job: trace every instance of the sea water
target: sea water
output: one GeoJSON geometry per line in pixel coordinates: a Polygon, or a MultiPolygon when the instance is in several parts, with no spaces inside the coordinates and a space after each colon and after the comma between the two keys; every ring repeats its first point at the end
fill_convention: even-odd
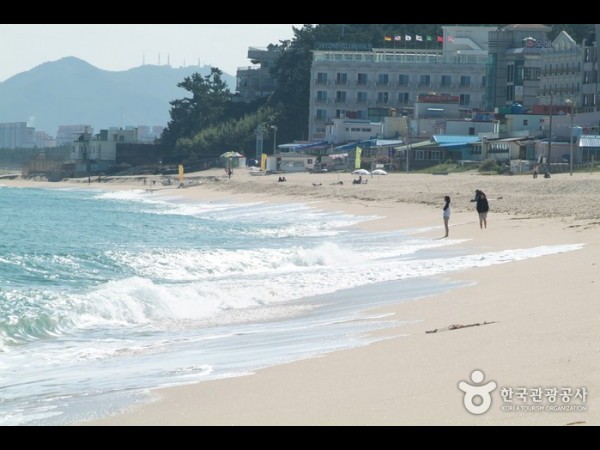
{"type": "Polygon", "coordinates": [[[373,307],[435,295],[464,284],[444,280],[439,276],[458,270],[484,266],[574,250],[581,246],[556,246],[482,253],[455,240],[422,238],[424,229],[400,229],[389,232],[367,232],[356,225],[374,218],[321,210],[317,204],[238,203],[229,201],[194,202],[154,195],[142,189],[111,192],[92,189],[40,189],[0,187],[0,425],[68,424],[112,413],[132,403],[147,400],[150,388],[249,374],[260,368],[315,356],[339,349],[365,345],[384,338],[372,331],[393,327],[401,333],[404,318],[373,312],[373,307]]]}

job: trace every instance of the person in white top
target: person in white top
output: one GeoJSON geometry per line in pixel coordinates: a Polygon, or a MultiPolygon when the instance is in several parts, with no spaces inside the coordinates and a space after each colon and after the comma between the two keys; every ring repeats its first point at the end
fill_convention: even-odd
{"type": "Polygon", "coordinates": [[[444,198],[445,204],[443,208],[443,217],[445,229],[445,236],[443,237],[448,237],[449,235],[449,221],[451,213],[451,205],[450,207],[451,200],[449,196],[445,196],[444,198]]]}

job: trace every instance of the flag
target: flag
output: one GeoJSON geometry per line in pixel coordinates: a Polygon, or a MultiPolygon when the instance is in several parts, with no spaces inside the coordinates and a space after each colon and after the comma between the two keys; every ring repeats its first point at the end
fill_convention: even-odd
{"type": "Polygon", "coordinates": [[[357,146],[356,148],[355,161],[355,169],[360,169],[361,165],[361,158],[362,150],[361,148],[357,146]]]}
{"type": "Polygon", "coordinates": [[[392,36],[384,36],[384,41],[392,41],[392,36]]]}
{"type": "Polygon", "coordinates": [[[426,40],[428,41],[432,41],[433,39],[433,37],[428,35],[427,37],[426,35],[426,40]]]}
{"type": "Polygon", "coordinates": [[[184,179],[184,166],[180,164],[178,167],[178,177],[180,182],[183,183],[184,179]]]}
{"type": "Polygon", "coordinates": [[[437,36],[437,42],[439,43],[443,43],[443,37],[441,36],[437,36]]]}
{"type": "Polygon", "coordinates": [[[416,41],[421,41],[422,43],[423,39],[421,35],[420,35],[416,35],[416,41]]]}
{"type": "Polygon", "coordinates": [[[454,36],[449,35],[447,38],[447,41],[450,42],[454,42],[454,36]]]}
{"type": "Polygon", "coordinates": [[[395,37],[394,35],[394,40],[397,41],[401,41],[401,39],[402,39],[400,35],[396,35],[395,37]]]}
{"type": "Polygon", "coordinates": [[[267,154],[263,153],[261,155],[261,166],[260,168],[262,171],[266,171],[267,167],[267,154]]]}
{"type": "Polygon", "coordinates": [[[411,41],[412,39],[413,38],[409,35],[405,35],[405,41],[411,41]]]}

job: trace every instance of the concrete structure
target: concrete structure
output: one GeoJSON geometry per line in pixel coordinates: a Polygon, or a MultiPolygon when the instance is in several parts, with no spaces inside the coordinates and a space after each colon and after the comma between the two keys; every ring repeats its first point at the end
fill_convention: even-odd
{"type": "Polygon", "coordinates": [[[280,53],[279,49],[273,45],[265,48],[250,47],[248,51],[248,57],[253,63],[259,65],[238,68],[236,74],[237,84],[236,89],[239,101],[250,102],[270,95],[275,90],[275,80],[271,75],[270,70],[280,53]]]}
{"type": "Polygon", "coordinates": [[[15,122],[13,123],[0,123],[0,148],[8,149],[23,148],[31,148],[35,146],[35,129],[32,127],[28,127],[26,122],[15,122]]]}
{"type": "Polygon", "coordinates": [[[89,125],[60,125],[57,132],[56,139],[56,146],[59,147],[65,145],[70,145],[82,134],[93,134],[93,128],[89,125]]]}
{"type": "Polygon", "coordinates": [[[331,144],[339,144],[347,142],[354,142],[372,139],[394,139],[402,136],[406,136],[407,128],[407,117],[392,116],[382,117],[381,121],[373,122],[369,120],[347,119],[340,118],[334,119],[326,125],[325,141],[331,144]]]}
{"type": "Polygon", "coordinates": [[[599,100],[600,88],[600,78],[598,56],[598,38],[600,35],[600,24],[595,24],[595,41],[588,42],[585,39],[582,43],[583,51],[582,74],[581,101],[575,104],[576,110],[584,112],[592,112],[600,110],[599,100]]]}
{"type": "Polygon", "coordinates": [[[545,25],[537,24],[515,24],[494,31],[490,31],[488,45],[489,59],[487,75],[486,109],[491,110],[518,102],[527,108],[532,106],[538,102],[537,98],[540,84],[541,62],[541,55],[542,49],[550,45],[546,35],[551,29],[545,25]]]}
{"type": "Polygon", "coordinates": [[[137,129],[129,130],[112,129],[108,130],[102,130],[96,136],[92,136],[91,133],[81,133],[73,143],[70,158],[75,165],[75,172],[92,172],[106,170],[111,166],[115,164],[117,160],[117,144],[122,143],[133,143],[137,141],[137,129]]]}
{"type": "Polygon", "coordinates": [[[585,51],[563,30],[552,42],[551,46],[541,50],[541,58],[540,87],[538,94],[538,103],[549,106],[552,100],[552,105],[565,105],[567,99],[575,101],[575,104],[582,105],[581,87],[583,80],[583,73],[582,68],[585,51]]]}
{"type": "Polygon", "coordinates": [[[483,107],[486,81],[487,36],[492,27],[444,26],[443,30],[445,38],[442,50],[430,49],[394,49],[380,48],[366,51],[330,50],[313,50],[309,107],[309,139],[318,140],[325,138],[327,123],[336,118],[346,118],[364,120],[368,119],[368,108],[373,107],[395,108],[406,114],[411,114],[418,96],[433,93],[458,96],[460,108],[466,112],[483,107]]]}

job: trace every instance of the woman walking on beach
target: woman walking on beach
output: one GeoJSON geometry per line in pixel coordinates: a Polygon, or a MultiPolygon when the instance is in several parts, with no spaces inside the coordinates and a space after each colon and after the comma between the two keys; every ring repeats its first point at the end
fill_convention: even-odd
{"type": "Polygon", "coordinates": [[[448,237],[449,235],[449,220],[451,212],[451,205],[450,207],[451,200],[449,196],[445,196],[444,198],[445,204],[443,208],[443,217],[445,229],[445,236],[443,237],[448,237]]]}
{"type": "Polygon", "coordinates": [[[479,215],[480,229],[487,228],[487,214],[489,210],[489,206],[487,198],[484,192],[480,190],[477,190],[475,199],[476,203],[476,209],[479,215]]]}

